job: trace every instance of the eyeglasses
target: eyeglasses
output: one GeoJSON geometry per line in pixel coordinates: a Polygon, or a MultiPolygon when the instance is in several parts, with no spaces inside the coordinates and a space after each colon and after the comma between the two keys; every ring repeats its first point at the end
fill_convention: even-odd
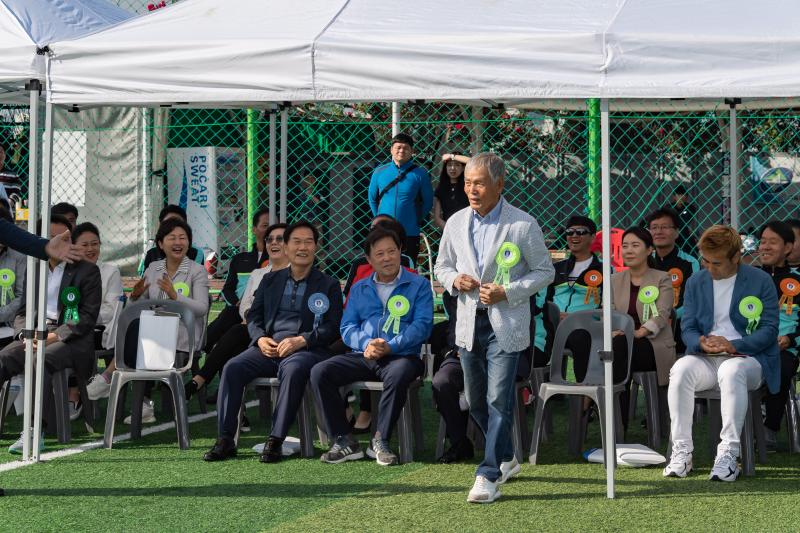
{"type": "Polygon", "coordinates": [[[675,229],[675,226],[669,225],[658,225],[654,226],[650,226],[649,229],[650,232],[663,231],[669,230],[671,229],[675,229]]]}
{"type": "Polygon", "coordinates": [[[272,243],[274,242],[278,243],[282,243],[285,241],[284,240],[283,236],[276,236],[274,237],[270,236],[266,238],[266,242],[268,243],[272,243]]]}
{"type": "Polygon", "coordinates": [[[577,236],[581,237],[584,236],[591,235],[591,231],[587,229],[567,229],[564,234],[568,237],[577,236]]]}

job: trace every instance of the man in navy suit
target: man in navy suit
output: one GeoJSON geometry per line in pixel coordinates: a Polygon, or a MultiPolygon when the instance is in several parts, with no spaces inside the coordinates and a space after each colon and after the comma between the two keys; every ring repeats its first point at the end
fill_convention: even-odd
{"type": "Polygon", "coordinates": [[[704,269],[692,275],[686,286],[682,327],[682,335],[687,354],[678,360],[671,369],[668,396],[673,446],[670,462],[664,470],[664,477],[684,477],[692,470],[692,427],[695,392],[719,387],[722,423],[717,455],[709,478],[715,481],[735,481],[741,472],[737,462],[740,451],[740,438],[748,406],[748,393],[766,383],[771,393],[778,392],[780,379],[778,298],[770,276],[761,270],[741,263],[741,239],[733,227],[713,226],[704,232],[698,245],[704,269]]]}

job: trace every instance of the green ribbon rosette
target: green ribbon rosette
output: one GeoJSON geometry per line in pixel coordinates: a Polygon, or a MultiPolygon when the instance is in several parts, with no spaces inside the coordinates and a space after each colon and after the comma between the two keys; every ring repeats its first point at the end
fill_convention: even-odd
{"type": "Polygon", "coordinates": [[[401,295],[395,295],[388,300],[387,305],[387,309],[390,315],[388,319],[382,328],[383,332],[388,332],[391,327],[394,335],[399,334],[400,330],[401,318],[408,314],[410,310],[410,304],[407,298],[401,295]]]}
{"type": "Polygon", "coordinates": [[[655,286],[645,286],[640,289],[638,295],[638,299],[643,305],[642,322],[645,322],[652,318],[658,317],[659,315],[657,307],[655,303],[658,298],[660,293],[658,288],[655,286]]]}
{"type": "Polygon", "coordinates": [[[746,331],[747,336],[748,335],[752,334],[758,326],[763,309],[763,304],[759,298],[754,296],[747,296],[740,301],[739,306],[739,311],[742,316],[748,320],[746,331]]]}
{"type": "Polygon", "coordinates": [[[187,283],[182,282],[178,282],[173,285],[174,288],[177,293],[184,296],[188,298],[190,297],[190,289],[187,283]]]}
{"type": "Polygon", "coordinates": [[[0,306],[5,306],[11,302],[14,298],[13,288],[16,278],[14,270],[7,269],[0,269],[0,306]]]}
{"type": "Polygon", "coordinates": [[[521,253],[518,246],[510,242],[504,242],[500,247],[496,256],[497,272],[494,283],[507,288],[510,282],[510,270],[519,263],[521,257],[521,253]]]}
{"type": "Polygon", "coordinates": [[[79,319],[78,306],[80,302],[80,292],[78,288],[74,286],[68,286],[63,289],[60,296],[61,302],[64,308],[64,323],[72,325],[75,325],[79,323],[79,319]]]}

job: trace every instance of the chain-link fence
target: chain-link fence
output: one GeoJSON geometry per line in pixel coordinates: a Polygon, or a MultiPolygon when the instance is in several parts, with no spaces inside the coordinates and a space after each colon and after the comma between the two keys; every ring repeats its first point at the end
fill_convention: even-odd
{"type": "MultiPolygon", "coordinates": [[[[309,219],[319,226],[323,237],[320,262],[332,274],[344,278],[349,264],[358,254],[372,217],[367,192],[372,170],[391,159],[392,114],[389,102],[364,104],[311,104],[287,108],[286,140],[281,138],[280,110],[275,111],[275,133],[270,140],[271,112],[239,110],[139,109],[100,109],[56,113],[54,147],[53,202],[67,201],[80,207],[80,221],[95,221],[102,233],[104,258],[120,265],[125,273],[132,274],[155,232],[158,212],[167,202],[203,204],[201,215],[189,216],[198,242],[216,255],[221,276],[230,257],[251,246],[248,217],[261,207],[269,207],[270,149],[275,150],[275,188],[280,192],[281,163],[285,160],[287,220],[309,219]]],[[[687,233],[689,241],[711,224],[729,221],[737,206],[740,230],[751,233],[768,219],[794,217],[800,191],[796,178],[800,140],[800,115],[796,110],[739,111],[738,201],[731,203],[729,107],[721,103],[718,109],[707,111],[612,112],[611,117],[611,225],[622,228],[640,223],[648,212],[664,205],[677,205],[691,221],[687,233]]],[[[413,102],[400,105],[400,129],[415,138],[415,161],[429,171],[435,188],[442,174],[442,153],[493,150],[507,160],[506,198],[538,219],[552,250],[565,248],[561,236],[564,221],[572,214],[587,214],[600,221],[599,116],[592,105],[577,111],[508,109],[457,105],[441,102],[413,102]]],[[[7,154],[1,176],[10,196],[24,203],[27,196],[27,109],[6,107],[0,109],[0,144],[7,154]]],[[[428,215],[423,230],[435,255],[440,232],[428,215]]],[[[278,216],[280,201],[272,211],[278,216]]]]}

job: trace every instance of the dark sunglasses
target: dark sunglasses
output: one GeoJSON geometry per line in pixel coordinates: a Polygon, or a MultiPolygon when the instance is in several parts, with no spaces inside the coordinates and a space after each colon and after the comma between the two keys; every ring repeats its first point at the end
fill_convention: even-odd
{"type": "Polygon", "coordinates": [[[568,229],[564,232],[567,237],[578,236],[583,237],[581,236],[591,235],[591,231],[587,229],[568,229]]]}
{"type": "Polygon", "coordinates": [[[279,243],[283,243],[285,241],[284,240],[283,236],[277,236],[273,237],[271,236],[266,238],[266,242],[269,243],[275,242],[279,243]]]}

